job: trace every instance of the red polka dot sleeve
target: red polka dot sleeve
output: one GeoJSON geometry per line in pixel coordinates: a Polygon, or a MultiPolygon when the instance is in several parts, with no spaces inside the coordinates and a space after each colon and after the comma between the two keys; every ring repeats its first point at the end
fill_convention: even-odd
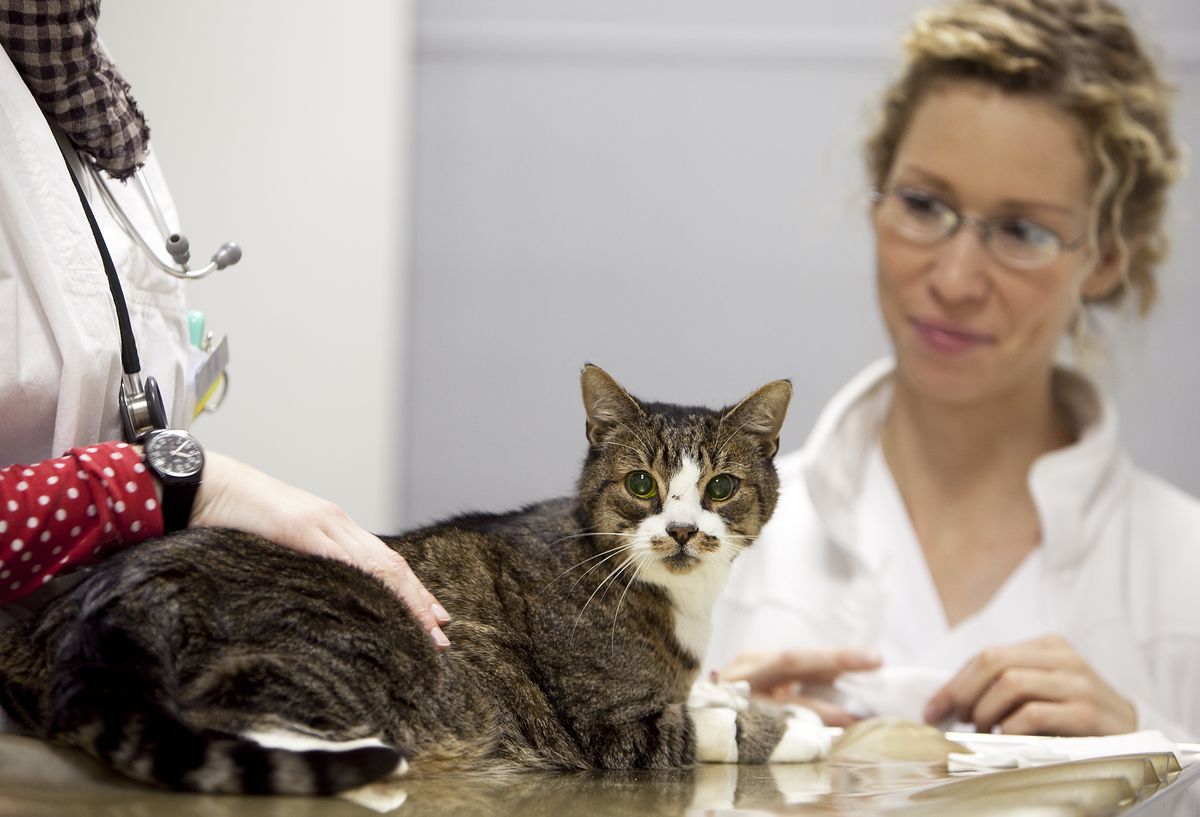
{"type": "Polygon", "coordinates": [[[0,604],[8,604],[37,589],[58,574],[101,559],[104,552],[163,534],[163,523],[153,478],[134,449],[125,443],[111,442],[71,449],[66,456],[31,465],[14,465],[0,470],[0,604]]]}

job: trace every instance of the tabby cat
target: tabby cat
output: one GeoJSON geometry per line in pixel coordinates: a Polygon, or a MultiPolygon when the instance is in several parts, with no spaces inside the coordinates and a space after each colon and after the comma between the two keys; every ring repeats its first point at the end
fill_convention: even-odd
{"type": "Polygon", "coordinates": [[[190,529],[130,548],[102,563],[36,620],[0,633],[0,704],[34,735],[79,747],[135,780],[202,792],[336,793],[390,775],[505,768],[681,768],[700,760],[787,761],[795,722],[782,710],[760,707],[690,712],[685,703],[708,637],[710,609],[736,555],[754,539],[775,508],[778,484],[772,461],[791,391],[788,381],[774,381],[723,412],[640,402],[598,368],[589,364],[581,374],[589,447],[575,497],[547,501],[505,514],[471,514],[388,540],[455,618],[446,630],[454,646],[440,655],[400,601],[379,580],[344,563],[303,555],[248,534],[222,529],[190,529]]]}

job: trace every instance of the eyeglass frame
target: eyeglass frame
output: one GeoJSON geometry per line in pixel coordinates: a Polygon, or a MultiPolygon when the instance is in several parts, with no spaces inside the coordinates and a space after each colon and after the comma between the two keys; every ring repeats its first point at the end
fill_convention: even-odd
{"type": "Polygon", "coordinates": [[[882,205],[885,199],[899,196],[901,191],[911,191],[920,194],[937,203],[955,217],[948,230],[937,236],[926,239],[904,232],[893,222],[889,222],[899,235],[917,243],[930,246],[953,237],[964,227],[975,226],[985,248],[995,260],[1006,266],[1023,270],[1038,270],[1050,267],[1065,253],[1081,249],[1087,242],[1088,234],[1087,230],[1075,240],[1068,242],[1063,240],[1056,231],[1036,221],[1020,216],[999,216],[983,218],[961,211],[933,193],[910,185],[903,185],[885,190],[875,189],[871,191],[871,201],[877,206],[882,205]],[[995,249],[992,243],[992,231],[997,223],[1010,223],[1016,221],[1025,222],[1046,232],[1058,245],[1053,256],[1044,261],[1037,261],[1032,264],[1023,263],[1004,256],[995,249]]]}

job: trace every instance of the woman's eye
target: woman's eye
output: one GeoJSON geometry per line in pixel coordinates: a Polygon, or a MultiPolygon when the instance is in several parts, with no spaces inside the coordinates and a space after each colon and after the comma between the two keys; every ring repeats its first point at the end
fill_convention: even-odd
{"type": "Polygon", "coordinates": [[[722,501],[727,499],[733,494],[737,487],[738,483],[737,479],[733,476],[729,474],[719,474],[711,479],[706,488],[706,493],[709,498],[715,501],[722,501]]]}
{"type": "Polygon", "coordinates": [[[657,487],[653,477],[645,471],[639,470],[628,474],[625,481],[626,487],[631,494],[640,499],[650,499],[657,495],[657,487]]]}
{"type": "Polygon", "coordinates": [[[1060,242],[1056,235],[1047,228],[1024,219],[1007,219],[997,223],[997,230],[1000,236],[1007,242],[1011,244],[1018,244],[1041,250],[1053,248],[1057,248],[1060,242]]]}
{"type": "Polygon", "coordinates": [[[943,220],[945,212],[948,208],[940,200],[922,191],[911,189],[898,190],[896,195],[909,216],[923,220],[936,221],[943,220]]]}

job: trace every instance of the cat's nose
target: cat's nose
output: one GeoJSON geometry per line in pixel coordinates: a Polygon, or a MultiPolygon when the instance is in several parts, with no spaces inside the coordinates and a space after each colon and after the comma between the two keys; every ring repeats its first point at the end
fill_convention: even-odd
{"type": "Polygon", "coordinates": [[[697,526],[689,524],[673,524],[667,527],[668,534],[681,546],[687,545],[687,543],[697,531],[697,526]]]}

